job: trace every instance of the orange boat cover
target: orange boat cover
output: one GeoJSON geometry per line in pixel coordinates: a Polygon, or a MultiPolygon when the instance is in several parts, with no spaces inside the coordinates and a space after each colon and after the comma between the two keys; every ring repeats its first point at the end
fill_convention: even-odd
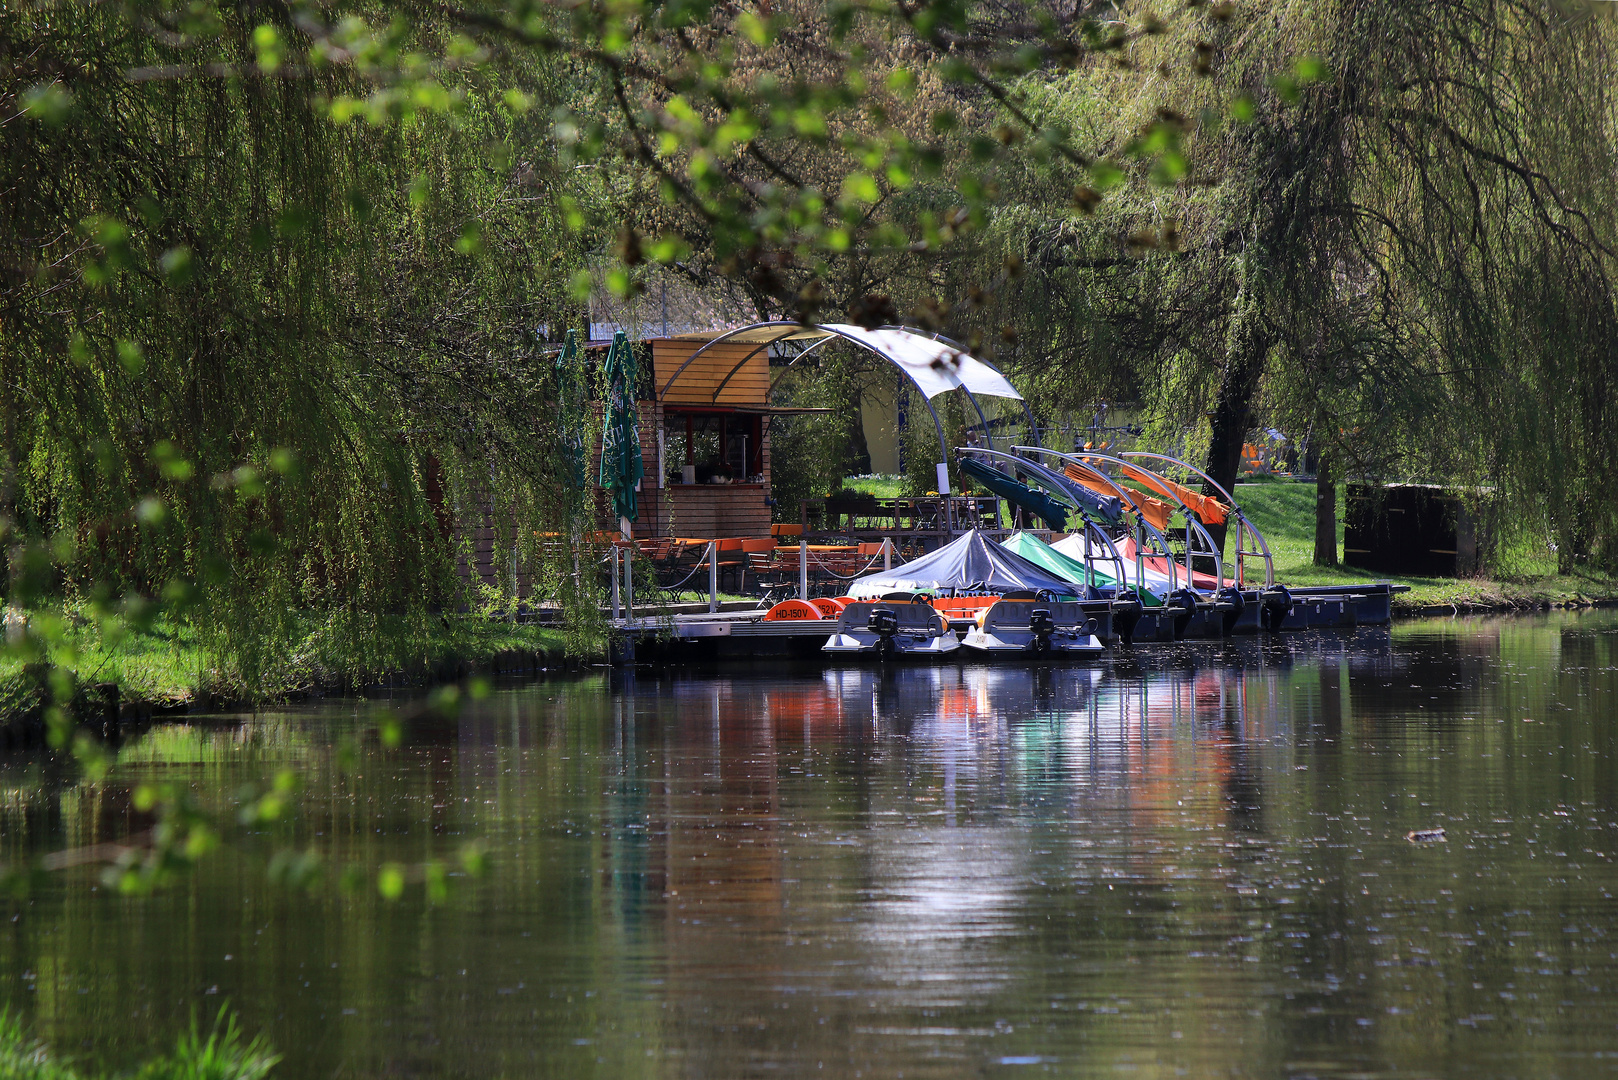
{"type": "Polygon", "coordinates": [[[1171,498],[1177,498],[1191,508],[1204,525],[1224,525],[1229,510],[1217,499],[1196,492],[1156,473],[1131,465],[1126,465],[1123,470],[1131,478],[1171,498]]]}
{"type": "Polygon", "coordinates": [[[822,612],[813,605],[802,600],[792,599],[775,604],[763,617],[763,621],[821,620],[822,612]]]}
{"type": "MultiPolygon", "coordinates": [[[[1166,530],[1174,509],[1170,504],[1139,492],[1123,488],[1135,512],[1160,530],[1166,530]]],[[[1103,475],[1087,466],[1068,463],[1063,471],[1067,477],[1102,495],[1116,498],[1116,491],[1103,475]]]]}
{"type": "Polygon", "coordinates": [[[827,598],[813,598],[808,602],[818,610],[823,618],[835,619],[844,611],[845,604],[835,599],[827,598]]]}

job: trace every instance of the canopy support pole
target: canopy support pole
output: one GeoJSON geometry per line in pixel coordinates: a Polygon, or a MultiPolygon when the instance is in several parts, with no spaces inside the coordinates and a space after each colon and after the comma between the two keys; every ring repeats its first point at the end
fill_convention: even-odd
{"type": "Polygon", "coordinates": [[[716,613],[718,609],[718,588],[717,541],[711,539],[707,545],[706,556],[709,573],[709,613],[716,613]]]}

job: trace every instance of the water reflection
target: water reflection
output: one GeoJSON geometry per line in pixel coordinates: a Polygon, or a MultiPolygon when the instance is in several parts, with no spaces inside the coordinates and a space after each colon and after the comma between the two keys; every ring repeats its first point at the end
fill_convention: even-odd
{"type": "Polygon", "coordinates": [[[7,857],[145,828],[127,802],[130,785],[155,776],[188,780],[207,803],[292,761],[311,779],[299,819],[160,898],[106,897],[88,872],[66,875],[17,908],[0,948],[4,997],[61,1047],[122,1066],[225,997],[288,1053],[288,1075],[957,1075],[1030,1069],[1170,1075],[1531,1075],[1603,1073],[1618,1011],[1618,949],[1608,930],[1615,882],[1613,700],[1618,619],[1597,616],[1448,623],[1140,650],[1091,666],[735,670],[611,676],[504,690],[455,724],[424,727],[398,752],[369,747],[351,774],[336,769],[336,747],[357,726],[357,704],[158,728],[126,747],[108,783],[78,784],[40,760],[5,763],[0,822],[7,857]],[[494,870],[435,909],[415,895],[396,905],[324,886],[307,898],[266,883],[260,854],[285,839],[364,866],[440,856],[471,835],[490,843],[494,870]],[[1447,842],[1413,845],[1407,832],[1443,826],[1447,842]]]}

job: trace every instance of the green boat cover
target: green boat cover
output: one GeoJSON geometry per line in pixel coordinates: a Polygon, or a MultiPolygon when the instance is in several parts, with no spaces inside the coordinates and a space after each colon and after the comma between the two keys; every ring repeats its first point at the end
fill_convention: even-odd
{"type": "MultiPolygon", "coordinates": [[[[1099,587],[1117,586],[1116,576],[1105,573],[1098,568],[1087,568],[1083,562],[1053,548],[1032,534],[1018,531],[1002,542],[1003,546],[1049,572],[1079,584],[1092,584],[1099,587]]],[[[1163,601],[1146,589],[1135,589],[1143,606],[1161,606],[1163,601]]]]}

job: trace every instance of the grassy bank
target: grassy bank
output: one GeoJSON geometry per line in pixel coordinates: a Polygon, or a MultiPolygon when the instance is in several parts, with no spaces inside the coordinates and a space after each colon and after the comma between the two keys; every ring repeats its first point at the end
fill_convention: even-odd
{"type": "MultiPolygon", "coordinates": [[[[218,704],[283,699],[311,692],[349,690],[377,683],[406,684],[455,677],[471,671],[500,671],[563,664],[567,645],[560,630],[473,615],[444,615],[414,621],[401,617],[375,617],[358,626],[338,619],[308,620],[300,639],[275,652],[249,686],[238,672],[223,668],[186,623],[161,620],[110,640],[76,608],[30,612],[28,617],[51,643],[48,662],[70,674],[81,699],[100,683],[116,684],[123,704],[136,708],[171,708],[206,702],[218,704]]],[[[35,710],[41,701],[41,681],[15,658],[0,655],[0,723],[35,710]]]]}
{"type": "MultiPolygon", "coordinates": [[[[1395,610],[1413,612],[1431,608],[1480,609],[1514,609],[1588,604],[1618,598],[1618,579],[1597,573],[1557,574],[1554,558],[1547,552],[1515,552],[1509,571],[1469,578],[1434,578],[1380,574],[1347,567],[1326,568],[1313,565],[1315,485],[1311,482],[1269,482],[1240,485],[1234,493],[1245,511],[1263,533],[1272,550],[1277,580],[1287,584],[1331,585],[1386,581],[1409,586],[1411,591],[1395,598],[1395,610]]],[[[1339,487],[1337,551],[1342,552],[1344,511],[1339,487]]]]}
{"type": "MultiPolygon", "coordinates": [[[[262,1038],[246,1039],[233,1020],[220,1013],[211,1032],[205,1034],[196,1027],[180,1037],[172,1053],[148,1061],[131,1075],[135,1080],[260,1080],[270,1074],[280,1058],[262,1038]]],[[[95,1080],[103,1074],[81,1070],[51,1053],[42,1043],[30,1038],[15,1014],[0,1011],[0,1076],[10,1080],[95,1080]]]]}

